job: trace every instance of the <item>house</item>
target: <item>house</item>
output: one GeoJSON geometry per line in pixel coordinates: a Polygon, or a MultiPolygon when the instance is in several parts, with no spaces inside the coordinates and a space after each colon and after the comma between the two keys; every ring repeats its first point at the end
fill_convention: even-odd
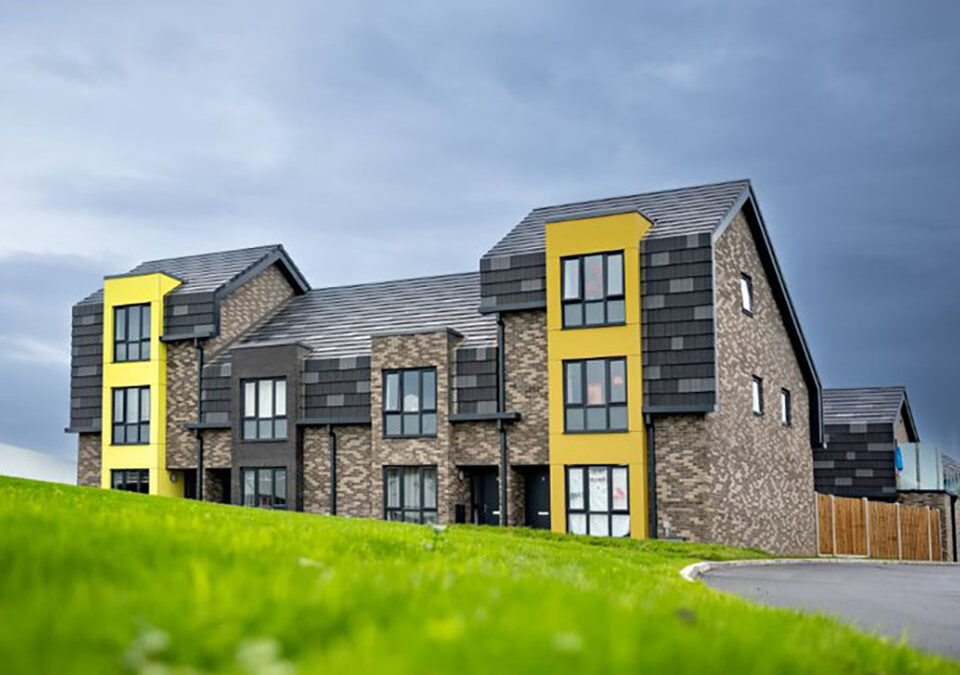
{"type": "Polygon", "coordinates": [[[275,508],[409,521],[525,525],[594,536],[675,537],[757,547],[780,553],[811,553],[816,549],[812,449],[822,445],[821,387],[749,181],[729,182],[535,209],[482,257],[477,272],[330,288],[311,288],[281,245],[153,261],[104,282],[104,288],[75,306],[71,430],[78,434],[80,484],[275,508]]]}

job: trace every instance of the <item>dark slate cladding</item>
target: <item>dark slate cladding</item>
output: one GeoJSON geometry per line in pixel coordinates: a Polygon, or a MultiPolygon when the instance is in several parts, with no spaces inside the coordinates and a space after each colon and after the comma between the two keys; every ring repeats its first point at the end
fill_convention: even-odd
{"type": "Polygon", "coordinates": [[[704,233],[657,239],[643,239],[640,244],[641,266],[644,397],[644,410],[650,412],[712,410],[716,401],[715,360],[713,308],[713,279],[711,234],[704,233]]]}
{"type": "Polygon", "coordinates": [[[203,367],[201,387],[201,422],[205,424],[221,424],[225,426],[230,424],[231,392],[232,358],[229,351],[203,367]]]}
{"type": "Polygon", "coordinates": [[[456,369],[453,382],[454,410],[456,414],[489,414],[497,412],[498,389],[497,384],[497,348],[493,347],[459,348],[456,353],[456,369]]]}
{"type": "Polygon", "coordinates": [[[370,356],[365,356],[333,358],[309,358],[304,361],[303,376],[302,420],[322,420],[350,422],[360,420],[370,420],[370,356]]]}
{"type": "Polygon", "coordinates": [[[814,475],[816,492],[848,497],[865,497],[879,499],[894,499],[897,493],[896,480],[894,427],[892,423],[882,422],[866,423],[830,424],[825,425],[825,448],[814,449],[814,475]]]}
{"type": "Polygon", "coordinates": [[[481,312],[506,311],[513,309],[527,309],[546,306],[546,296],[545,281],[546,276],[544,251],[482,259],[480,264],[481,276],[481,312]]]}
{"type": "Polygon", "coordinates": [[[81,302],[73,307],[72,314],[71,391],[71,405],[70,428],[79,431],[99,430],[101,426],[102,394],[103,310],[102,303],[90,302],[81,302]]]}
{"type": "Polygon", "coordinates": [[[175,339],[179,336],[188,336],[213,334],[215,329],[217,311],[213,292],[171,294],[165,299],[164,318],[164,339],[175,339]]]}

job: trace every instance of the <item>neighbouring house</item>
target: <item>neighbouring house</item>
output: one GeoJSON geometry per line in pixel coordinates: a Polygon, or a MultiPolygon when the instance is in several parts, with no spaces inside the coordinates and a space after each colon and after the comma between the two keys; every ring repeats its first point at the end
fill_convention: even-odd
{"type": "Polygon", "coordinates": [[[601,536],[675,537],[756,547],[779,553],[812,553],[816,550],[813,451],[822,445],[821,388],[750,182],[735,181],[535,209],[480,259],[479,272],[312,289],[280,245],[148,262],[104,282],[104,288],[74,306],[71,428],[77,435],[80,484],[266,507],[417,522],[506,524],[601,536]]]}
{"type": "Polygon", "coordinates": [[[816,491],[824,494],[898,502],[910,506],[925,506],[940,510],[941,540],[944,560],[957,560],[957,543],[956,493],[947,489],[950,461],[936,446],[921,443],[905,386],[823,389],[825,444],[814,451],[814,470],[816,491]]]}

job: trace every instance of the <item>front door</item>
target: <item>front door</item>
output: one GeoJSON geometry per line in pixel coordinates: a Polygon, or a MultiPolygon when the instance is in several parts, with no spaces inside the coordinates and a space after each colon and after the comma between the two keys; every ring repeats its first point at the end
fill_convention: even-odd
{"type": "Polygon", "coordinates": [[[498,470],[494,468],[480,468],[471,471],[472,497],[472,509],[471,522],[482,525],[499,525],[500,521],[498,490],[498,470]]]}
{"type": "Polygon", "coordinates": [[[539,529],[550,529],[550,500],[549,467],[536,467],[526,471],[525,484],[525,524],[529,527],[539,529]]]}

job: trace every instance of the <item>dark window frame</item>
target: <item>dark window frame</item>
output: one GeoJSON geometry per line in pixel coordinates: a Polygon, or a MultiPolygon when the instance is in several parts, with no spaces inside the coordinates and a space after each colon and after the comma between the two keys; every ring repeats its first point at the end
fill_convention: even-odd
{"type": "Polygon", "coordinates": [[[751,276],[741,271],[740,278],[739,291],[741,302],[741,309],[744,315],[752,317],[754,313],[754,296],[752,280],[751,276]],[[743,286],[743,282],[746,282],[747,291],[747,295],[749,302],[749,308],[744,307],[743,286]]]}
{"type": "Polygon", "coordinates": [[[631,534],[631,529],[629,524],[630,512],[630,473],[628,465],[620,464],[573,464],[564,466],[566,526],[566,532],[571,534],[570,515],[584,515],[586,522],[586,536],[606,536],[612,538],[629,538],[631,534]],[[589,489],[589,472],[590,468],[605,468],[607,472],[607,511],[594,511],[590,510],[589,489]],[[611,534],[605,535],[590,535],[590,519],[590,515],[607,515],[607,533],[613,533],[613,515],[628,516],[628,529],[626,535],[615,537],[611,534]],[[623,469],[626,473],[626,509],[613,509],[613,471],[615,469],[623,469]],[[581,470],[583,477],[583,509],[570,509],[570,474],[571,470],[581,470]]]}
{"type": "Polygon", "coordinates": [[[753,375],[751,382],[751,409],[754,415],[759,417],[764,415],[765,409],[764,395],[763,378],[753,375]],[[756,383],[758,390],[758,394],[757,401],[759,406],[759,410],[755,409],[753,403],[753,387],[756,383]]]}
{"type": "Polygon", "coordinates": [[[150,328],[151,308],[151,303],[139,303],[133,304],[114,306],[113,345],[113,362],[118,363],[150,361],[150,352],[151,332],[150,328]],[[130,314],[133,309],[137,309],[140,314],[140,337],[132,340],[129,338],[130,328],[130,314]],[[140,358],[128,358],[130,346],[136,344],[140,354],[140,358]],[[122,314],[123,338],[117,338],[118,319],[122,314]],[[118,357],[121,345],[125,354],[123,358],[118,357]],[[144,330],[143,314],[146,314],[146,330],[144,330]]]}
{"type": "Polygon", "coordinates": [[[574,359],[562,361],[563,382],[564,434],[590,434],[625,433],[629,431],[629,382],[626,356],[618,356],[583,359],[574,359]],[[605,390],[604,394],[605,404],[587,404],[588,381],[586,364],[591,361],[604,361],[605,390]],[[611,402],[612,380],[610,375],[611,363],[616,361],[623,361],[624,383],[624,395],[625,401],[621,402],[611,402]],[[581,403],[577,404],[568,403],[568,365],[579,364],[581,368],[581,403]],[[587,417],[589,409],[601,409],[605,411],[605,427],[601,429],[587,429],[587,417]],[[623,408],[626,415],[626,423],[624,427],[610,428],[610,411],[612,407],[623,408]],[[571,409],[584,410],[584,428],[578,430],[569,428],[569,413],[571,409]]]}
{"type": "Polygon", "coordinates": [[[111,445],[120,446],[149,445],[151,433],[150,414],[151,395],[149,386],[129,386],[111,388],[111,445]],[[134,390],[138,392],[136,397],[137,407],[137,420],[133,422],[128,422],[127,417],[129,397],[128,392],[134,390]],[[134,441],[129,441],[131,429],[135,429],[138,440],[134,441]],[[143,400],[143,391],[147,391],[148,403],[144,411],[143,400]],[[120,421],[118,421],[118,392],[121,392],[119,411],[120,421]],[[143,436],[144,427],[146,427],[146,440],[143,436]],[[122,429],[122,440],[119,433],[122,429]]]}
{"type": "Polygon", "coordinates": [[[626,324],[626,290],[625,250],[614,250],[561,257],[560,261],[561,271],[560,290],[561,312],[561,323],[563,329],[584,329],[613,326],[621,326],[626,324]],[[585,259],[594,256],[603,256],[603,294],[602,298],[590,300],[585,299],[585,259]],[[578,298],[568,299],[564,297],[566,285],[566,263],[573,260],[578,260],[578,298]],[[610,294],[608,289],[609,275],[609,259],[616,256],[620,257],[621,277],[621,285],[619,294],[610,294]],[[586,310],[586,304],[603,303],[604,321],[596,323],[587,323],[586,310]],[[567,324],[567,306],[580,305],[582,322],[578,324],[567,324]],[[623,302],[623,320],[613,321],[609,320],[611,302],[623,302]]]}
{"type": "Polygon", "coordinates": [[[277,467],[240,467],[240,504],[249,508],[262,508],[270,510],[287,510],[289,501],[289,473],[286,466],[277,467]],[[277,504],[275,501],[268,505],[258,503],[261,497],[260,488],[260,471],[270,471],[271,500],[276,500],[277,474],[283,472],[285,492],[282,504],[277,504]],[[252,497],[254,504],[246,504],[247,493],[246,484],[246,476],[249,471],[254,473],[254,491],[252,497]]]}
{"type": "Polygon", "coordinates": [[[382,398],[381,402],[383,431],[383,438],[435,438],[437,434],[438,380],[436,366],[425,367],[394,369],[383,369],[382,374],[382,398]],[[405,373],[417,373],[418,387],[418,411],[406,413],[403,409],[405,373]],[[398,375],[398,392],[396,409],[387,409],[387,397],[388,375],[398,375]],[[431,373],[433,377],[433,407],[427,408],[424,404],[424,373],[431,373]],[[417,414],[417,433],[404,433],[404,416],[417,414]],[[388,433],[388,419],[398,418],[400,426],[400,433],[388,433]],[[433,432],[424,433],[424,416],[433,416],[433,432]]]}
{"type": "Polygon", "coordinates": [[[286,377],[280,376],[272,377],[248,378],[240,379],[240,395],[241,425],[240,434],[243,442],[285,442],[288,438],[289,428],[287,411],[289,407],[289,392],[287,387],[286,377]],[[261,401],[260,392],[260,383],[266,381],[271,382],[271,394],[273,414],[271,417],[259,417],[261,401]],[[254,417],[246,416],[246,403],[247,399],[246,388],[247,383],[254,383],[254,417]],[[284,382],[284,407],[283,414],[277,414],[277,382],[284,382]],[[271,436],[261,436],[260,427],[261,422],[270,422],[271,436]],[[247,436],[247,422],[253,422],[255,431],[254,436],[247,436]],[[283,421],[283,435],[279,436],[277,430],[278,424],[283,421]]]}
{"type": "Polygon", "coordinates": [[[143,494],[149,494],[149,469],[111,469],[111,489],[114,490],[131,492],[143,494]]]}
{"type": "Polygon", "coordinates": [[[415,522],[421,524],[436,523],[438,515],[439,489],[439,479],[436,465],[384,465],[383,470],[383,519],[399,522],[415,522]],[[419,506],[415,508],[409,508],[405,505],[404,484],[404,471],[415,470],[419,473],[419,506]],[[398,496],[399,506],[393,507],[389,506],[388,497],[389,473],[397,471],[399,489],[398,496]],[[424,472],[433,472],[434,488],[434,502],[432,507],[426,506],[424,498],[425,492],[424,472]],[[416,521],[409,521],[404,518],[405,512],[417,512],[418,516],[416,521]],[[425,514],[432,514],[434,519],[430,520],[424,518],[425,514]],[[390,514],[397,514],[399,518],[391,518],[390,514]]]}
{"type": "Polygon", "coordinates": [[[785,388],[781,388],[780,394],[781,420],[782,426],[787,427],[792,426],[793,417],[792,400],[792,395],[789,389],[785,388]]]}

